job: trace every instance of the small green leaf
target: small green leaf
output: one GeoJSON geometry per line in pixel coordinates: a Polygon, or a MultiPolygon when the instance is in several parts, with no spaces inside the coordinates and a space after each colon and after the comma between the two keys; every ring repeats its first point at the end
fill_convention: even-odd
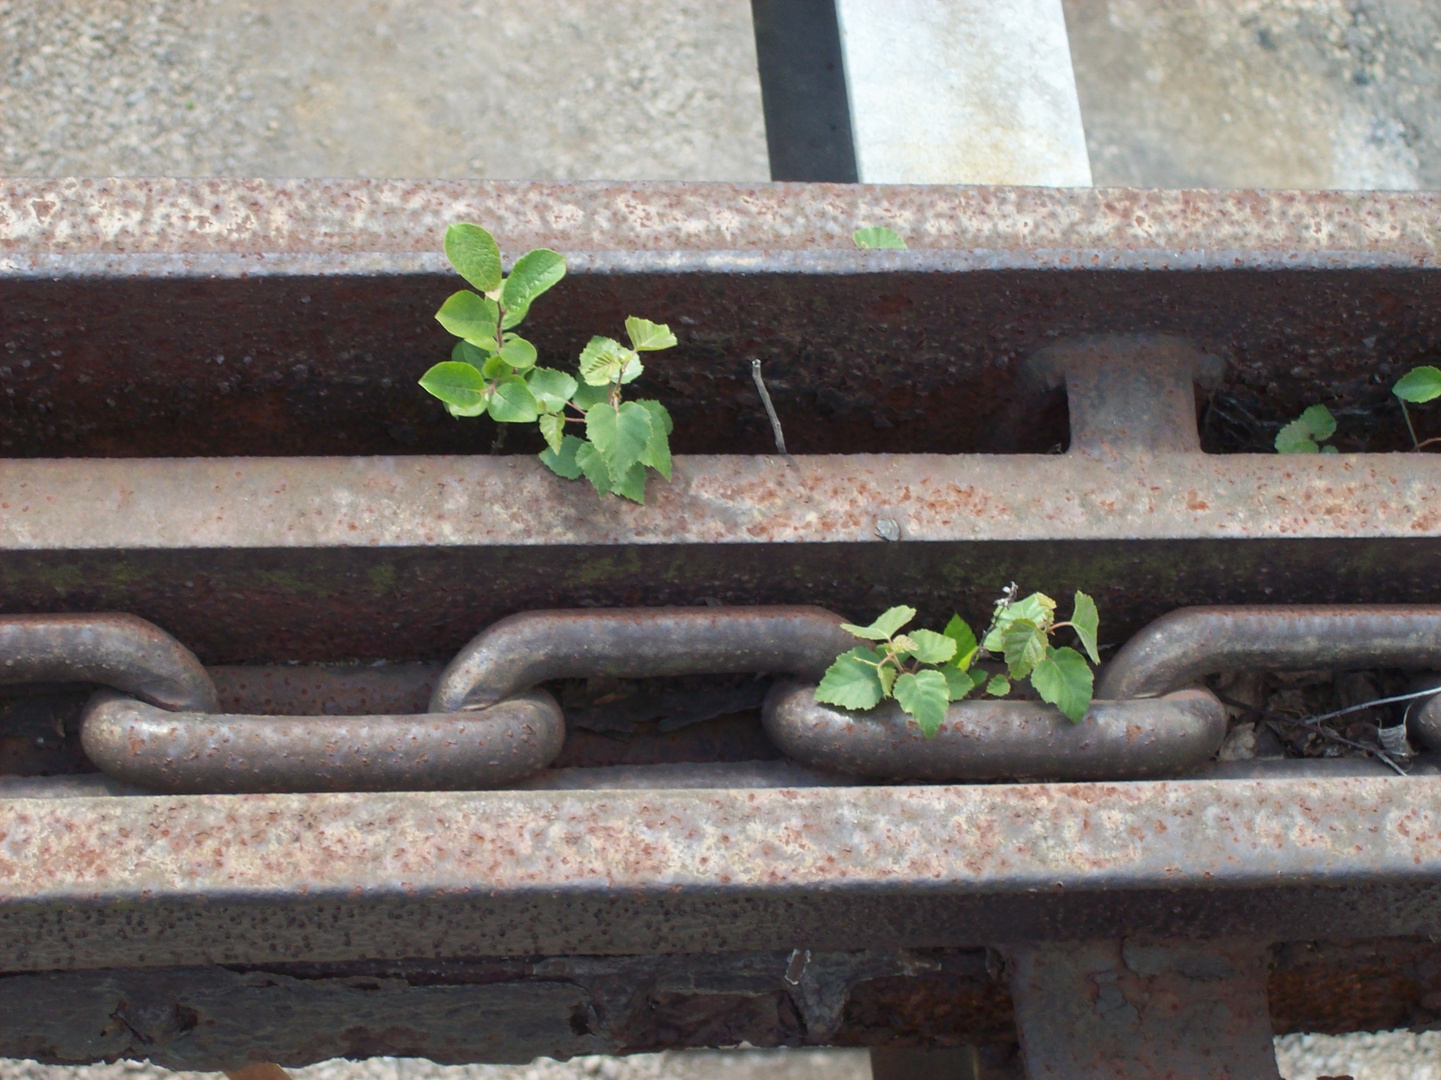
{"type": "Polygon", "coordinates": [[[985,690],[986,694],[997,697],[1005,697],[1010,693],[1011,687],[1010,681],[1004,676],[1000,675],[996,675],[987,682],[985,690]]]}
{"type": "Polygon", "coordinates": [[[499,355],[512,367],[520,371],[524,371],[534,367],[537,357],[537,352],[534,346],[528,341],[516,335],[508,334],[499,355]]]}
{"type": "Polygon", "coordinates": [[[572,376],[554,369],[535,367],[528,374],[527,381],[532,394],[544,409],[550,412],[560,412],[576,391],[578,384],[572,376]]]}
{"type": "Polygon", "coordinates": [[[652,425],[649,411],[637,402],[625,402],[618,409],[607,407],[592,408],[587,414],[586,421],[587,436],[605,462],[613,483],[619,481],[639,460],[649,441],[652,425]]]}
{"type": "Polygon", "coordinates": [[[539,429],[552,451],[559,452],[562,446],[565,422],[564,417],[553,413],[546,413],[539,416],[539,429]]]}
{"type": "Polygon", "coordinates": [[[576,463],[601,496],[609,493],[612,487],[609,470],[603,457],[590,442],[582,442],[576,451],[575,457],[576,463]]]}
{"type": "Polygon", "coordinates": [[[1048,641],[1045,632],[1028,619],[1015,619],[1009,623],[1003,635],[1002,648],[1011,679],[1020,679],[1026,677],[1047,653],[1048,641]]]}
{"type": "Polygon", "coordinates": [[[638,360],[637,354],[611,338],[597,335],[592,337],[583,350],[579,358],[579,369],[585,382],[592,386],[606,386],[619,380],[627,365],[638,360]]]}
{"type": "Polygon", "coordinates": [[[1305,423],[1313,438],[1319,442],[1330,438],[1335,432],[1337,424],[1335,418],[1326,406],[1320,404],[1311,406],[1304,410],[1299,419],[1305,423]]]}
{"type": "Polygon", "coordinates": [[[1338,454],[1341,452],[1333,445],[1328,444],[1321,448],[1321,454],[1338,454]]]}
{"type": "Polygon", "coordinates": [[[625,323],[627,333],[633,349],[637,351],[656,351],[674,347],[677,343],[677,339],[667,325],[654,323],[638,317],[629,316],[625,323]]]}
{"type": "Polygon", "coordinates": [[[978,650],[978,644],[973,631],[968,624],[957,615],[953,615],[943,631],[944,635],[956,643],[956,649],[952,662],[957,667],[963,670],[968,669],[978,650]]]}
{"type": "Polygon", "coordinates": [[[902,237],[895,231],[887,227],[867,227],[858,229],[853,232],[853,241],[858,249],[906,249],[907,245],[902,237]]]}
{"type": "Polygon", "coordinates": [[[927,669],[913,673],[902,674],[897,680],[894,687],[894,697],[902,709],[916,720],[926,738],[933,738],[945,720],[950,697],[948,684],[944,676],[938,671],[927,669]]]}
{"type": "Polygon", "coordinates": [[[881,658],[873,650],[858,646],[841,655],[826,672],[814,694],[816,701],[852,710],[870,709],[879,704],[884,695],[883,686],[876,666],[881,658]]]}
{"type": "Polygon", "coordinates": [[[469,342],[463,340],[457,341],[452,350],[451,361],[470,363],[478,369],[482,369],[489,355],[485,349],[476,346],[469,342]]]}
{"type": "Polygon", "coordinates": [[[900,634],[893,637],[888,644],[889,650],[898,657],[907,657],[914,653],[917,647],[909,635],[900,634]]]}
{"type": "Polygon", "coordinates": [[[486,414],[488,407],[488,399],[483,399],[478,402],[468,406],[460,406],[448,402],[444,403],[444,407],[451,416],[457,418],[467,418],[479,416],[486,414]]]}
{"type": "Polygon", "coordinates": [[[911,632],[910,636],[914,642],[913,654],[918,661],[929,664],[944,664],[955,656],[957,645],[955,640],[945,635],[923,629],[919,629],[911,632]]]}
{"type": "Polygon", "coordinates": [[[658,401],[643,400],[635,403],[647,409],[651,417],[651,432],[645,448],[639,460],[644,465],[652,467],[667,480],[672,477],[672,461],[668,441],[669,434],[674,428],[668,412],[658,401]]]}
{"type": "Polygon", "coordinates": [[[473,224],[461,223],[451,225],[447,230],[444,241],[444,249],[451,264],[471,285],[482,293],[492,291],[500,286],[502,269],[500,252],[492,235],[485,229],[473,224]]]}
{"type": "Polygon", "coordinates": [[[571,398],[571,403],[583,412],[588,412],[594,405],[609,401],[609,385],[594,386],[589,384],[581,383],[571,398]]]}
{"type": "Polygon", "coordinates": [[[500,302],[505,311],[504,327],[509,328],[523,320],[531,303],[563,278],[566,272],[565,258],[553,250],[541,248],[530,251],[518,259],[503,285],[500,302]]]}
{"type": "Polygon", "coordinates": [[[489,406],[490,417],[499,422],[516,423],[527,423],[538,419],[540,410],[524,379],[514,374],[496,380],[489,406]]]}
{"type": "Polygon", "coordinates": [[[869,640],[882,641],[889,640],[902,627],[911,621],[916,616],[916,609],[906,606],[897,606],[889,609],[868,626],[863,627],[852,624],[842,624],[842,629],[856,637],[869,640]]]}
{"type": "Polygon", "coordinates": [[[1038,591],[997,611],[991,630],[987,633],[983,647],[990,653],[1003,652],[1003,636],[1010,623],[1019,619],[1027,620],[1043,630],[1049,629],[1053,622],[1056,605],[1054,600],[1038,591]]]}
{"type": "Polygon", "coordinates": [[[497,379],[505,375],[511,374],[511,367],[498,353],[488,357],[481,366],[481,373],[488,380],[497,379]]]}
{"type": "Polygon", "coordinates": [[[610,491],[643,505],[645,501],[644,496],[646,481],[645,467],[639,463],[635,463],[620,480],[612,483],[610,491]]]}
{"type": "Polygon", "coordinates": [[[1094,663],[1099,664],[1097,638],[1099,623],[1098,611],[1094,600],[1086,594],[1078,590],[1075,594],[1073,610],[1070,622],[1086,653],[1094,663]]]}
{"type": "Polygon", "coordinates": [[[963,699],[975,689],[976,682],[971,678],[971,673],[953,665],[947,665],[940,670],[947,683],[949,697],[951,701],[958,701],[963,699]]]}
{"type": "Polygon", "coordinates": [[[1393,393],[1404,401],[1415,403],[1428,402],[1441,395],[1441,369],[1430,365],[1423,365],[1415,368],[1405,374],[1393,387],[1393,393]]]}
{"type": "Polygon", "coordinates": [[[1313,438],[1308,425],[1303,419],[1297,419],[1282,427],[1274,440],[1274,446],[1277,452],[1283,454],[1297,454],[1318,453],[1320,448],[1313,438]]]}
{"type": "Polygon", "coordinates": [[[451,295],[436,313],[435,318],[448,332],[476,345],[484,346],[487,341],[493,345],[496,333],[496,307],[495,302],[467,290],[462,290],[451,295]]]}
{"type": "Polygon", "coordinates": [[[480,371],[470,363],[455,361],[444,361],[433,366],[418,380],[422,388],[445,403],[467,409],[479,404],[484,409],[487,385],[480,371]]]}
{"type": "Polygon", "coordinates": [[[564,435],[559,448],[544,451],[539,456],[541,461],[550,469],[566,479],[578,479],[583,471],[577,460],[577,451],[588,444],[574,435],[564,435]]]}
{"type": "Polygon", "coordinates": [[[1083,720],[1090,706],[1093,690],[1093,672],[1080,653],[1068,647],[1051,650],[1036,666],[1030,677],[1032,685],[1043,700],[1054,705],[1075,724],[1083,720]]]}

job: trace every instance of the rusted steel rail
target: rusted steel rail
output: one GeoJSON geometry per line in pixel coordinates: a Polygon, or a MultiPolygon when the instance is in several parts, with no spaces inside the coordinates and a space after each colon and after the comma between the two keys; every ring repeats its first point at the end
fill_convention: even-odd
{"type": "MultiPolygon", "coordinates": [[[[0,612],[127,611],[165,626],[206,665],[446,659],[498,618],[542,608],[809,603],[861,616],[892,603],[915,603],[925,621],[986,611],[1002,585],[1096,594],[1112,644],[1183,604],[1439,603],[1441,464],[1409,447],[1386,391],[1389,379],[1441,352],[1441,240],[1437,195],[1069,191],[801,186],[12,180],[0,183],[0,612]],[[640,508],[606,503],[543,472],[523,439],[492,457],[487,424],[444,424],[412,382],[449,345],[430,317],[453,283],[437,252],[440,231],[459,218],[485,222],[510,252],[541,244],[566,252],[573,272],[529,322],[543,362],[563,367],[590,336],[636,312],[672,324],[683,340],[641,387],[675,415],[676,476],[640,508]],[[1343,416],[1342,455],[1280,458],[1268,452],[1276,426],[1319,400],[1343,416]],[[749,378],[760,359],[794,458],[769,457],[772,433],[749,378]],[[910,251],[856,252],[848,237],[862,223],[898,228],[910,251]]],[[[137,1046],[167,1063],[228,1067],[273,1049],[298,1062],[338,1052],[334,1037],[301,1044],[285,1023],[246,1029],[257,994],[326,1018],[357,1014],[359,981],[380,987],[341,1053],[419,1052],[451,1061],[756,1040],[826,1043],[903,1030],[920,1043],[1019,1039],[1038,1068],[1139,1039],[1173,1065],[1207,1042],[1239,1072],[1265,1073],[1262,1026],[1221,1041],[1205,1024],[1173,1040],[1149,1010],[1060,1016],[1045,994],[1096,963],[1116,987],[1174,996],[1189,1017],[1269,999],[1274,1025],[1294,1000],[1261,962],[1310,940],[1437,934],[1439,780],[1316,773],[1286,778],[1041,785],[568,789],[552,774],[528,792],[0,798],[0,982],[26,1002],[72,1001],[76,1020],[0,1028],[0,1051],[79,1061],[137,1046]],[[933,972],[916,950],[986,948],[987,990],[956,976],[934,991],[975,1004],[953,1032],[885,1004],[933,972]],[[664,957],[700,952],[734,973],[764,971],[739,1020],[672,993],[664,957]],[[474,1010],[514,1036],[466,1042],[426,1019],[442,1000],[474,1010]],[[1191,944],[1202,939],[1225,964],[1195,981],[1191,944]]],[[[1423,979],[1381,996],[1397,1008],[1423,1008],[1423,979]]],[[[357,694],[412,702],[422,681],[357,694]]],[[[1341,961],[1306,984],[1318,1008],[1341,961]]]]}

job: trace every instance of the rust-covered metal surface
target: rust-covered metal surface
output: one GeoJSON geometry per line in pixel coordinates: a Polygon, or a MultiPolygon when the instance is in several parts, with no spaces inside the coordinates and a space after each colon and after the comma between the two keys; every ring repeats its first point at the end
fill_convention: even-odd
{"type": "MultiPolygon", "coordinates": [[[[1017,1037],[1003,959],[993,950],[916,949],[793,955],[793,951],[624,957],[487,958],[443,961],[354,961],[342,964],[295,964],[279,961],[239,967],[129,968],[1,976],[0,1054],[65,1064],[120,1057],[144,1057],[171,1068],[217,1069],[259,1059],[262,1046],[292,1066],[337,1056],[423,1056],[439,1062],[526,1061],[539,1054],[631,1053],[685,1046],[750,1044],[933,1047],[1013,1044],[1017,1037]]],[[[1423,938],[1326,942],[1299,941],[1272,949],[1266,989],[1273,1033],[1360,1031],[1432,1026],[1441,1020],[1441,951],[1423,938]]]]}
{"type": "Polygon", "coordinates": [[[1274,941],[1346,936],[1362,921],[1374,936],[1441,933],[1441,780],[1429,778],[1193,781],[1000,786],[161,797],[6,801],[0,804],[0,970],[305,960],[493,955],[629,954],[795,948],[848,950],[1169,933],[1200,937],[1238,933],[1274,941]]]}
{"type": "MultiPolygon", "coordinates": [[[[1064,400],[1022,378],[1021,360],[1061,337],[1147,330],[1184,334],[1227,362],[1203,429],[1210,449],[1265,448],[1276,426],[1314,400],[1332,400],[1354,413],[1343,436],[1381,450],[1405,446],[1381,380],[1435,352],[1441,340],[1438,203],[1435,193],[1188,192],[788,185],[179,180],[7,181],[0,188],[0,300],[6,312],[0,366],[0,453],[9,456],[122,456],[484,452],[493,438],[489,422],[453,423],[413,384],[451,344],[430,316],[457,282],[438,253],[444,226],[458,219],[487,223],[509,254],[543,243],[568,255],[573,273],[526,323],[547,364],[571,362],[591,333],[614,332],[633,311],[674,325],[682,343],[636,385],[664,400],[676,418],[678,452],[765,452],[771,435],[749,377],[751,357],[762,359],[793,453],[1043,451],[1065,441],[1064,400]],[[862,223],[892,224],[912,245],[907,252],[856,252],[848,237],[862,223]]],[[[518,437],[507,450],[540,449],[518,437]]]]}

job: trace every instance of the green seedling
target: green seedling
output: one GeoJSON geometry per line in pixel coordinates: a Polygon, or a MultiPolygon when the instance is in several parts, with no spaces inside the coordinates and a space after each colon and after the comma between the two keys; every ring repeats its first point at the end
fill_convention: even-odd
{"type": "Polygon", "coordinates": [[[1413,447],[1418,450],[1437,440],[1431,439],[1423,443],[1418,440],[1407,405],[1408,402],[1415,404],[1428,402],[1441,395],[1441,369],[1430,365],[1421,365],[1405,374],[1393,387],[1393,394],[1398,398],[1408,430],[1413,442],[1413,447]]]}
{"type": "MultiPolygon", "coordinates": [[[[1277,435],[1274,444],[1278,453],[1338,453],[1334,446],[1324,444],[1336,431],[1336,419],[1324,405],[1314,405],[1307,408],[1299,418],[1284,426],[1277,435]]],[[[1408,372],[1394,384],[1392,392],[1398,400],[1414,449],[1419,450],[1441,439],[1419,441],[1407,405],[1429,402],[1441,395],[1441,369],[1430,365],[1421,365],[1408,372]]]]}
{"type": "Polygon", "coordinates": [[[1333,445],[1321,445],[1334,434],[1336,429],[1336,420],[1325,405],[1313,405],[1304,410],[1300,417],[1284,426],[1277,435],[1274,444],[1278,453],[1288,454],[1305,453],[1339,453],[1333,445]]]}
{"type": "Polygon", "coordinates": [[[669,480],[672,471],[668,437],[674,428],[667,410],[656,400],[624,401],[622,387],[643,374],[640,353],[668,349],[678,343],[668,326],[632,316],[624,321],[629,347],[610,337],[593,336],[578,358],[579,379],[559,370],[538,366],[537,348],[513,330],[524,320],[534,300],[565,277],[564,257],[548,248],[529,251],[516,261],[509,276],[503,276],[499,248],[491,234],[477,225],[461,223],[447,229],[444,248],[453,267],[476,291],[460,290],[448,298],[434,317],[458,339],[449,360],[430,367],[419,383],[456,417],[488,416],[502,424],[536,424],[548,447],[539,457],[554,472],[569,479],[587,478],[601,496],[612,493],[643,504],[648,467],[669,480]],[[584,435],[572,434],[566,426],[577,425],[584,435]]]}
{"type": "Polygon", "coordinates": [[[1070,622],[1055,623],[1055,601],[1039,592],[1015,601],[1013,585],[997,604],[990,626],[979,641],[969,625],[956,614],[941,633],[923,629],[901,632],[915,617],[916,609],[903,605],[889,609],[867,627],[843,624],[845,631],[874,644],[854,648],[838,657],[825,674],[815,693],[816,701],[852,710],[867,710],[891,698],[916,721],[927,739],[934,736],[944,721],[948,705],[974,694],[1007,697],[1014,683],[1028,679],[1038,695],[1077,724],[1084,719],[1092,699],[1094,676],[1091,665],[1099,663],[1097,648],[1098,611],[1092,598],[1077,591],[1070,622]],[[1055,647],[1051,640],[1056,632],[1069,626],[1087,656],[1068,646],[1055,647]],[[1004,660],[1006,674],[993,674],[976,666],[976,661],[992,657],[1004,660]]]}
{"type": "Polygon", "coordinates": [[[895,231],[887,227],[864,227],[854,231],[852,237],[856,247],[864,250],[877,249],[906,249],[907,245],[902,237],[895,231]]]}

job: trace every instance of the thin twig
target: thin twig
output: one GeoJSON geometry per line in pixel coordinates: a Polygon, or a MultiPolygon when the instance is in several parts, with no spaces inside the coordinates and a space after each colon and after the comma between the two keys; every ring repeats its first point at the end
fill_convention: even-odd
{"type": "Polygon", "coordinates": [[[509,424],[505,423],[496,423],[496,432],[490,448],[490,454],[494,455],[500,453],[504,445],[507,431],[509,424]]]}
{"type": "Polygon", "coordinates": [[[1366,710],[1375,706],[1413,700],[1434,695],[1441,692],[1441,686],[1437,687],[1379,699],[1378,699],[1307,718],[1319,722],[1332,719],[1352,713],[1366,710]]]}
{"type": "MultiPolygon", "coordinates": [[[[1406,776],[1406,772],[1379,747],[1371,746],[1348,739],[1325,728],[1315,721],[1319,717],[1298,718],[1285,715],[1260,707],[1241,702],[1218,693],[1217,696],[1224,704],[1250,712],[1271,721],[1296,725],[1341,745],[1366,752],[1375,756],[1399,775],[1406,776]]],[[[1369,706],[1358,706],[1346,711],[1355,711],[1369,706]]],[[[1339,714],[1327,714],[1333,716],[1339,714]]]]}
{"type": "Polygon", "coordinates": [[[1441,437],[1433,437],[1416,444],[1414,449],[1419,451],[1430,445],[1437,443],[1441,443],[1441,437]]]}
{"type": "Polygon", "coordinates": [[[753,377],[772,427],[777,452],[784,456],[789,457],[784,438],[782,427],[762,375],[760,359],[752,359],[751,364],[753,377]]]}

